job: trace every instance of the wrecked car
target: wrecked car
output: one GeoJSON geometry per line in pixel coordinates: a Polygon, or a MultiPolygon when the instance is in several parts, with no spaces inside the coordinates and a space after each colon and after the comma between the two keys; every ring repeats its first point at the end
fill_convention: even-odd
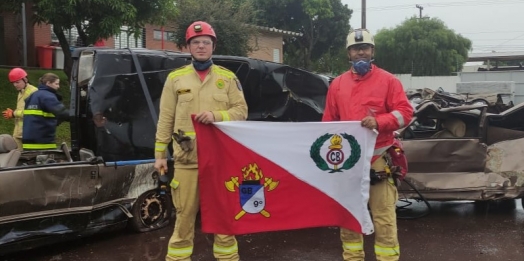
{"type": "MultiPolygon", "coordinates": [[[[477,201],[515,199],[524,197],[524,168],[522,146],[524,146],[524,104],[520,104],[503,112],[497,114],[487,113],[487,106],[479,104],[442,108],[437,102],[425,101],[417,107],[414,118],[408,126],[400,131],[402,142],[408,161],[409,172],[406,178],[427,200],[447,201],[452,200],[470,200],[477,201]]],[[[403,184],[398,193],[408,198],[420,198],[412,188],[403,184]]]]}
{"type": "MultiPolygon", "coordinates": [[[[57,150],[20,152],[9,146],[0,146],[0,170],[2,186],[0,190],[0,255],[55,242],[122,228],[128,226],[139,232],[145,232],[167,226],[172,219],[172,205],[169,192],[154,169],[154,147],[160,97],[165,80],[170,72],[191,62],[191,56],[186,53],[138,49],[117,49],[88,47],[74,49],[71,81],[71,102],[70,106],[71,148],[64,144],[57,150]]],[[[214,63],[229,69],[237,75],[249,107],[248,120],[259,121],[320,121],[330,78],[280,64],[242,57],[224,56],[213,56],[214,63]]],[[[167,174],[169,182],[174,172],[171,168],[167,174]]],[[[5,142],[9,143],[10,135],[4,135],[5,142]]]]}
{"type": "Polygon", "coordinates": [[[487,112],[492,113],[499,113],[508,109],[514,106],[513,102],[512,102],[510,93],[478,93],[474,94],[468,93],[452,93],[444,91],[440,86],[436,91],[429,88],[419,89],[409,89],[405,91],[408,98],[412,103],[419,104],[427,99],[437,103],[443,108],[475,104],[487,105],[487,112]]]}
{"type": "Polygon", "coordinates": [[[158,189],[158,176],[151,161],[105,161],[86,148],[81,149],[74,154],[64,142],[58,150],[32,151],[19,152],[11,135],[2,134],[0,138],[0,178],[3,185],[0,191],[0,255],[106,231],[128,227],[138,232],[146,232],[167,226],[171,220],[172,203],[170,197],[158,189]]]}

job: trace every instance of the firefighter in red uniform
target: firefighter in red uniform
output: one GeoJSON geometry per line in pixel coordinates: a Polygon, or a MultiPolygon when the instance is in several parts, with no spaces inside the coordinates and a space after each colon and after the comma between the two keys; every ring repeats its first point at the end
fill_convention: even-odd
{"type": "MultiPolygon", "coordinates": [[[[375,243],[374,250],[378,261],[388,261],[399,260],[400,252],[397,234],[396,213],[396,202],[398,198],[395,176],[391,174],[386,155],[388,149],[394,142],[394,132],[412,121],[413,109],[406,96],[400,81],[393,75],[371,63],[373,58],[375,45],[373,37],[370,32],[365,29],[355,29],[348,34],[346,45],[349,58],[352,63],[351,69],[333,80],[328,92],[323,121],[360,121],[362,126],[371,130],[379,131],[371,164],[372,173],[386,173],[377,179],[373,177],[369,193],[369,204],[375,228],[375,243]]],[[[340,233],[343,249],[343,257],[345,261],[364,261],[363,235],[341,227],[340,233]]]]}
{"type": "MultiPolygon", "coordinates": [[[[213,64],[212,55],[215,48],[217,38],[211,25],[205,22],[197,21],[190,25],[186,32],[186,41],[193,60],[191,64],[175,70],[168,75],[161,97],[159,119],[157,127],[155,150],[155,168],[160,171],[167,169],[166,150],[174,132],[175,139],[173,143],[175,167],[174,177],[171,183],[173,203],[176,209],[176,220],[174,232],[169,242],[166,261],[190,261],[193,250],[193,242],[196,216],[199,208],[198,169],[195,132],[190,115],[195,114],[195,120],[205,124],[222,121],[246,120],[248,110],[241,86],[235,74],[226,68],[213,64]]],[[[213,251],[215,258],[220,261],[239,261],[237,241],[234,236],[216,234],[214,238],[213,251]]]]}

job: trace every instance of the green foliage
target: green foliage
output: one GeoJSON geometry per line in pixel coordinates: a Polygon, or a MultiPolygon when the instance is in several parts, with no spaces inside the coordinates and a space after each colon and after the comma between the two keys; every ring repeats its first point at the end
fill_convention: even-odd
{"type": "Polygon", "coordinates": [[[251,26],[256,23],[254,22],[255,11],[251,0],[228,0],[206,1],[182,0],[176,0],[177,11],[172,22],[178,33],[176,35],[175,43],[181,48],[186,46],[185,37],[185,33],[188,26],[195,21],[201,20],[207,22],[212,25],[217,35],[217,45],[214,53],[217,54],[241,56],[246,56],[252,49],[249,44],[250,38],[256,34],[256,29],[251,26]]]}
{"type": "Polygon", "coordinates": [[[461,70],[464,63],[467,61],[468,53],[472,45],[471,41],[450,29],[438,18],[426,19],[420,19],[413,17],[405,20],[402,24],[395,28],[391,29],[381,29],[375,36],[375,60],[376,64],[392,73],[399,74],[407,74],[411,73],[414,76],[441,76],[450,75],[461,70]]]}
{"type": "MultiPolygon", "coordinates": [[[[302,33],[303,37],[286,38],[284,48],[285,63],[294,66],[310,70],[318,68],[313,61],[323,58],[326,58],[337,53],[339,49],[345,47],[345,39],[350,28],[349,21],[352,11],[339,0],[260,0],[256,2],[256,7],[261,11],[258,16],[261,23],[266,26],[302,33]]],[[[330,64],[339,64],[338,62],[330,64]]],[[[342,66],[347,69],[347,66],[342,66]]]]}
{"type": "MultiPolygon", "coordinates": [[[[0,110],[2,111],[8,108],[16,108],[17,97],[18,93],[12,84],[8,80],[7,76],[10,69],[0,68],[0,110]]],[[[63,98],[63,102],[66,107],[69,108],[70,100],[70,95],[69,82],[67,77],[63,71],[55,70],[33,70],[25,69],[28,73],[28,81],[36,87],[38,84],[38,79],[44,74],[50,72],[57,74],[60,78],[60,87],[58,92],[63,98]]],[[[70,144],[70,132],[69,123],[65,122],[58,126],[56,136],[57,145],[60,145],[64,141],[70,144]]],[[[2,117],[0,120],[0,134],[8,134],[12,135],[14,124],[14,120],[6,120],[2,117]]]]}
{"type": "Polygon", "coordinates": [[[337,76],[350,69],[350,65],[349,60],[346,49],[344,47],[340,47],[335,49],[331,49],[323,54],[319,59],[314,60],[313,64],[312,69],[317,72],[325,73],[332,76],[337,76]]]}

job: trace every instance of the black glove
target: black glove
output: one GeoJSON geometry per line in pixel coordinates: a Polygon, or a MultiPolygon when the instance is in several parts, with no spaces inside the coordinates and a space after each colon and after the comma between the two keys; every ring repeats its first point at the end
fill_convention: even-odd
{"type": "Polygon", "coordinates": [[[385,172],[377,173],[375,170],[371,169],[370,170],[370,184],[373,185],[374,185],[383,180],[387,177],[385,172]]]}
{"type": "Polygon", "coordinates": [[[185,132],[179,129],[178,132],[179,133],[173,133],[173,137],[176,142],[180,145],[183,151],[188,152],[192,150],[193,150],[193,144],[191,141],[191,137],[185,135],[185,132]]]}

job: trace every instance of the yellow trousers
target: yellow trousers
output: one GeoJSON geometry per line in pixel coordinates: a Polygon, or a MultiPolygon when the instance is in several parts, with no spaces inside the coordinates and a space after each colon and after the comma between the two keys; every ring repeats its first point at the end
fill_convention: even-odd
{"type": "Polygon", "coordinates": [[[18,150],[22,151],[23,149],[22,139],[20,138],[16,138],[14,137],[16,143],[18,147],[18,150]]]}
{"type": "MultiPolygon", "coordinates": [[[[174,231],[169,241],[168,250],[166,257],[166,261],[191,261],[191,256],[193,252],[193,244],[196,216],[199,209],[198,174],[198,169],[181,169],[175,169],[175,176],[171,184],[172,199],[176,210],[176,219],[174,231]]],[[[216,259],[220,261],[239,261],[237,240],[234,236],[222,235],[216,234],[214,238],[213,252],[216,259]]]]}
{"type": "MultiPolygon", "coordinates": [[[[369,205],[374,225],[375,233],[375,244],[374,248],[377,261],[399,261],[400,251],[397,233],[396,208],[396,203],[398,199],[398,193],[392,179],[382,181],[370,186],[369,205]]],[[[364,256],[363,235],[341,227],[340,234],[343,247],[343,257],[344,261],[364,261],[364,256]]],[[[371,168],[377,171],[383,171],[386,164],[384,158],[379,158],[372,164],[371,168]]]]}

